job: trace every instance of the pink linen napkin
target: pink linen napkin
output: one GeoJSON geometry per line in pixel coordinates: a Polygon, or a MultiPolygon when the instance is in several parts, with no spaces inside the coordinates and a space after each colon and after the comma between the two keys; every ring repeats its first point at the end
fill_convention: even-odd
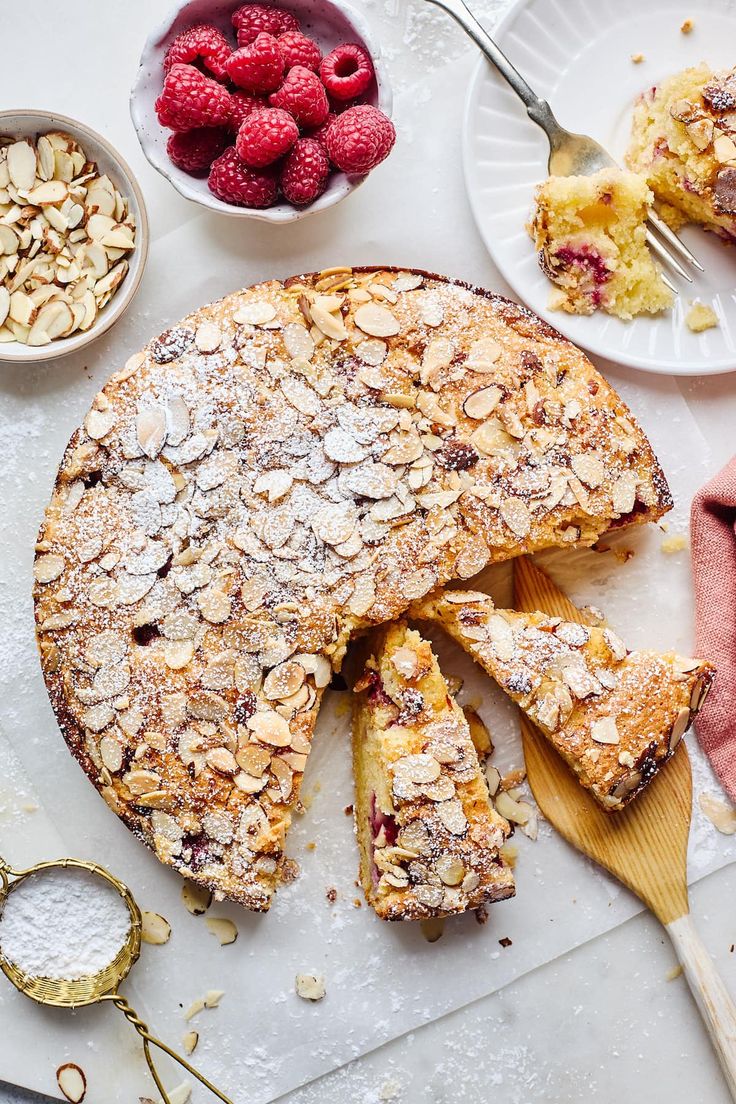
{"type": "Polygon", "coordinates": [[[717,676],[703,711],[695,722],[698,738],[729,796],[736,802],[736,456],[713,479],[696,493],[691,508],[691,548],[695,595],[696,656],[712,661],[717,666],[717,676]]]}

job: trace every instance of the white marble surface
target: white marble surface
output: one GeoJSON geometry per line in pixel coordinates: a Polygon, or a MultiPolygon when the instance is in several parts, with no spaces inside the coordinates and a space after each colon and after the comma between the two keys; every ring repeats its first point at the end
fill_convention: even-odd
{"type": "MultiPolygon", "coordinates": [[[[288,1096],[293,1104],[367,1103],[390,1099],[454,1104],[470,1096],[514,1102],[638,1099],[676,1104],[694,1099],[720,1104],[728,1098],[683,980],[667,983],[664,977],[674,960],[666,938],[651,918],[640,916],[498,992],[409,1035],[288,1096]]],[[[198,215],[143,161],[127,113],[127,93],[146,31],[167,10],[167,0],[130,0],[124,7],[89,0],[68,0],[62,10],[54,0],[37,0],[33,20],[47,32],[35,38],[31,65],[25,50],[10,51],[1,75],[6,106],[53,108],[80,118],[104,132],[130,161],[145,191],[155,242],[198,215]]],[[[230,235],[231,224],[205,216],[200,222],[201,234],[220,238],[224,248],[238,248],[267,275],[297,271],[308,258],[332,263],[350,249],[351,225],[360,220],[362,254],[353,261],[392,260],[474,277],[489,286],[503,288],[476,241],[467,208],[447,209],[433,171],[440,162],[453,176],[453,195],[459,195],[459,112],[456,132],[436,135],[433,158],[422,181],[425,221],[417,229],[412,255],[397,257],[384,233],[396,211],[370,229],[375,213],[369,184],[336,211],[304,221],[294,233],[242,224],[230,235]],[[432,219],[456,220],[463,249],[450,255],[433,241],[432,219]]],[[[442,95],[444,69],[456,97],[473,64],[464,39],[422,0],[371,0],[363,5],[385,45],[399,98],[398,124],[404,148],[383,170],[394,191],[387,202],[401,203],[402,161],[427,148],[426,131],[432,124],[432,96],[442,95]]],[[[731,989],[736,990],[736,956],[728,951],[736,936],[730,907],[736,885],[733,865],[693,887],[693,911],[731,989]]],[[[734,377],[678,384],[711,448],[714,467],[733,450],[734,377]]],[[[200,302],[199,280],[190,278],[197,256],[178,257],[172,277],[185,287],[171,295],[177,302],[195,287],[200,302]]],[[[76,374],[62,368],[54,377],[39,377],[45,389],[78,388],[76,374]]],[[[33,398],[34,378],[8,373],[8,388],[33,398]]],[[[504,0],[483,0],[477,7],[489,17],[506,6],[504,0]]],[[[0,1102],[39,1100],[0,1086],[0,1102]]],[[[136,309],[145,329],[146,282],[136,309]]],[[[159,267],[149,270],[149,281],[159,276],[159,267]]],[[[634,376],[613,371],[623,381],[634,376]]]]}

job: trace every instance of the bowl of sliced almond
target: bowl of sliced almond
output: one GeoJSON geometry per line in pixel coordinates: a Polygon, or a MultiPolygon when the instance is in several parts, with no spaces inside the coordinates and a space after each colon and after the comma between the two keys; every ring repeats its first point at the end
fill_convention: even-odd
{"type": "Polygon", "coordinates": [[[48,360],[80,350],[109,329],[128,307],[140,285],[148,250],[148,223],[143,196],[130,168],[114,148],[101,136],[83,124],[61,115],[38,111],[0,111],[0,361],[29,362],[48,360]]]}

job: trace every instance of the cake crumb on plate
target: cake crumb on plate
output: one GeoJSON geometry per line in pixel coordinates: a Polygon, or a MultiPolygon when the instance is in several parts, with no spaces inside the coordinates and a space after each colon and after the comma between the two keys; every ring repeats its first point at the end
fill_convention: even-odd
{"type": "Polygon", "coordinates": [[[685,317],[686,324],[690,331],[694,333],[700,333],[708,329],[716,327],[720,324],[717,314],[711,306],[695,300],[691,305],[685,317]]]}

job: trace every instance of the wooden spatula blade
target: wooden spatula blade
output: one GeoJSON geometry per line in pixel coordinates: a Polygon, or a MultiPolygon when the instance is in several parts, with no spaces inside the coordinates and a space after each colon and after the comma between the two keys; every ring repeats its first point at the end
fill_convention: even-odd
{"type": "MultiPolygon", "coordinates": [[[[626,809],[607,814],[581,785],[541,732],[522,714],[521,727],[529,784],[542,814],[568,842],[609,871],[637,895],[665,925],[688,912],[686,872],[687,848],[691,813],[692,789],[690,765],[684,741],[673,758],[650,784],[626,809]]],[[[540,610],[551,616],[581,621],[581,613],[544,572],[525,557],[514,560],[514,608],[526,611],[540,610]]]]}

